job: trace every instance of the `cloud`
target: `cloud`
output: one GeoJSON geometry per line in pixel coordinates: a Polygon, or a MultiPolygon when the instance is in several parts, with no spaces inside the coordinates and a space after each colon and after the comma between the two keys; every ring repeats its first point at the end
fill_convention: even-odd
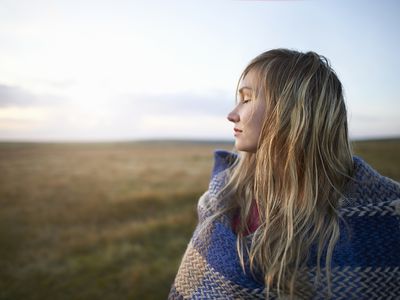
{"type": "Polygon", "coordinates": [[[78,85],[78,81],[73,79],[62,79],[58,80],[52,79],[51,80],[45,79],[36,79],[35,81],[36,85],[43,86],[55,90],[64,90],[72,88],[78,85]]]}
{"type": "Polygon", "coordinates": [[[128,94],[123,96],[98,98],[94,97],[88,101],[77,99],[73,101],[65,101],[60,105],[43,104],[46,102],[51,103],[50,98],[45,99],[24,89],[2,85],[0,89],[2,93],[2,104],[0,108],[0,139],[17,139],[60,140],[66,139],[91,140],[103,140],[149,138],[208,138],[221,138],[231,131],[230,125],[226,118],[227,113],[232,109],[233,103],[227,93],[217,91],[199,94],[192,92],[186,92],[170,94],[128,94]]]}
{"type": "Polygon", "coordinates": [[[169,94],[158,94],[154,95],[150,94],[132,94],[121,96],[120,100],[115,103],[119,103],[124,110],[144,114],[186,115],[226,116],[233,108],[234,104],[234,98],[223,92],[215,91],[207,94],[200,94],[188,92],[169,94]]]}
{"type": "Polygon", "coordinates": [[[355,112],[354,114],[350,114],[349,119],[349,129],[351,138],[364,138],[387,137],[400,137],[400,122],[398,117],[396,113],[390,114],[379,114],[366,111],[368,112],[355,112]]]}
{"type": "Polygon", "coordinates": [[[26,89],[22,88],[18,86],[5,85],[0,83],[0,108],[7,107],[23,107],[30,106],[56,104],[60,104],[63,98],[59,96],[46,94],[37,94],[33,93],[26,89]]]}
{"type": "Polygon", "coordinates": [[[32,103],[36,103],[38,100],[37,96],[19,87],[0,84],[0,107],[11,106],[22,106],[31,105],[32,103]]]}

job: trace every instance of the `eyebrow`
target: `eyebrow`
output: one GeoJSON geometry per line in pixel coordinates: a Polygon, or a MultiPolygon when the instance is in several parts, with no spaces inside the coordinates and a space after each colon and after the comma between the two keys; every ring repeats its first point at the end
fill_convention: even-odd
{"type": "Polygon", "coordinates": [[[242,91],[246,89],[247,90],[253,91],[251,90],[253,89],[247,86],[243,86],[245,87],[241,87],[238,92],[240,93],[238,94],[242,94],[242,91]]]}

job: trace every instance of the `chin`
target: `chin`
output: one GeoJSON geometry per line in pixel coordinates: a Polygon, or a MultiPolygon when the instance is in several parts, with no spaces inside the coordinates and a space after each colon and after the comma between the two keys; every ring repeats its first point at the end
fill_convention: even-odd
{"type": "Polygon", "coordinates": [[[256,152],[256,147],[252,147],[251,145],[244,145],[240,143],[236,143],[235,146],[235,147],[238,151],[254,153],[256,152]]]}

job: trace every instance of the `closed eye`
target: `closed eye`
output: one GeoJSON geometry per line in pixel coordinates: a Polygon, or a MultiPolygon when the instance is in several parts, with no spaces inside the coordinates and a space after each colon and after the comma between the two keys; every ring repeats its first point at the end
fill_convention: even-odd
{"type": "Polygon", "coordinates": [[[243,103],[244,103],[244,104],[249,102],[250,101],[252,100],[250,99],[245,99],[241,102],[243,103]]]}

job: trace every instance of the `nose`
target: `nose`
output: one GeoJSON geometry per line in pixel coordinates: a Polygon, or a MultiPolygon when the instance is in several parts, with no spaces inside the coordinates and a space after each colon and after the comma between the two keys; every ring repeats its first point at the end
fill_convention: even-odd
{"type": "Polygon", "coordinates": [[[230,121],[234,123],[235,123],[239,122],[240,118],[238,114],[234,111],[232,111],[228,114],[227,119],[230,121]]]}

